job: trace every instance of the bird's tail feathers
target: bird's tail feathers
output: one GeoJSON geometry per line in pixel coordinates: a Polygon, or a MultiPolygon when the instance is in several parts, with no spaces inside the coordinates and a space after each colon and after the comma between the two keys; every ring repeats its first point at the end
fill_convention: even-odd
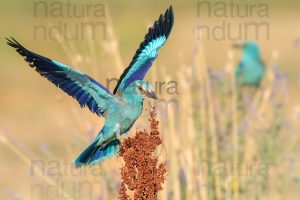
{"type": "Polygon", "coordinates": [[[91,165],[93,165],[101,162],[113,156],[119,152],[120,145],[120,141],[117,139],[115,139],[113,140],[103,147],[100,148],[97,144],[98,140],[96,140],[91,144],[77,157],[73,163],[76,168],[78,168],[82,166],[91,165]]]}

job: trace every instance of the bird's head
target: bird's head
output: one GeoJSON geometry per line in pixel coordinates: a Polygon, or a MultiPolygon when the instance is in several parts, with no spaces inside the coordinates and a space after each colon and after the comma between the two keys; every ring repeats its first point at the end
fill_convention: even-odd
{"type": "Polygon", "coordinates": [[[260,50],[258,45],[256,41],[246,41],[244,42],[238,43],[234,43],[233,46],[235,48],[242,49],[243,53],[244,54],[248,56],[255,57],[259,58],[260,56],[260,50]]]}
{"type": "Polygon", "coordinates": [[[142,80],[137,80],[133,82],[127,87],[125,93],[131,95],[137,95],[143,98],[152,98],[157,100],[158,98],[153,89],[151,84],[149,82],[142,80]]]}

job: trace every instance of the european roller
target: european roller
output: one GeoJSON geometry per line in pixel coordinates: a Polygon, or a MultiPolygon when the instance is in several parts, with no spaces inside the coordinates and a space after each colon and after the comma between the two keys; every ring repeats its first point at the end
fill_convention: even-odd
{"type": "Polygon", "coordinates": [[[77,70],[58,62],[35,53],[25,48],[13,38],[7,40],[7,44],[16,49],[19,54],[24,57],[25,61],[41,75],[68,94],[77,100],[81,107],[88,107],[90,111],[105,118],[105,122],[102,128],[92,143],[77,157],[73,163],[75,167],[79,167],[103,162],[104,160],[117,154],[119,150],[120,142],[120,135],[128,132],[143,110],[143,99],[148,98],[158,99],[150,83],[143,80],[147,72],[158,54],[159,49],[164,45],[173,27],[174,19],[172,8],[171,6],[163,15],[161,14],[159,18],[149,30],[145,36],[144,40],[140,45],[128,67],[126,68],[118,81],[116,86],[112,93],[102,85],[89,76],[77,70]]]}
{"type": "Polygon", "coordinates": [[[254,41],[247,41],[240,44],[235,44],[234,47],[241,48],[242,50],[242,56],[240,61],[235,70],[236,80],[236,81],[238,85],[249,86],[254,86],[258,87],[265,74],[265,67],[262,61],[261,54],[258,44],[254,41]]]}

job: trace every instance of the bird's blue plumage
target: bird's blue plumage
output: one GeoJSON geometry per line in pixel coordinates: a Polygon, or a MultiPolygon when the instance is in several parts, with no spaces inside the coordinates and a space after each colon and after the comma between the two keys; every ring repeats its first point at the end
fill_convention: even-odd
{"type": "Polygon", "coordinates": [[[25,57],[25,61],[27,61],[31,67],[35,68],[36,71],[42,76],[46,78],[55,85],[77,100],[81,107],[87,106],[93,113],[98,113],[96,114],[101,115],[105,112],[106,107],[104,99],[109,99],[113,96],[106,88],[87,75],[58,62],[29,51],[12,38],[13,39],[8,39],[8,44],[16,49],[21,55],[25,57]],[[100,96],[103,100],[98,100],[100,96]]]}
{"type": "Polygon", "coordinates": [[[261,56],[260,50],[257,43],[253,41],[247,41],[241,45],[242,49],[242,57],[240,61],[235,70],[236,78],[237,83],[241,85],[252,86],[259,86],[263,77],[264,77],[265,73],[265,67],[262,61],[261,56]]]}
{"type": "Polygon", "coordinates": [[[174,19],[172,7],[168,8],[164,15],[160,15],[159,19],[154,23],[153,27],[149,28],[148,32],[145,36],[144,41],[140,45],[139,49],[136,52],[130,64],[125,70],[121,76],[113,92],[113,94],[119,93],[123,93],[126,88],[131,83],[136,80],[142,80],[154,61],[158,54],[158,50],[163,46],[167,39],[173,27],[174,19]]]}
{"type": "Polygon", "coordinates": [[[112,157],[119,152],[120,146],[120,141],[117,139],[115,139],[110,142],[103,148],[99,148],[97,145],[97,140],[95,140],[91,145],[90,144],[86,150],[85,150],[75,159],[74,164],[75,167],[80,167],[85,164],[88,163],[91,165],[98,163],[112,157]]]}
{"type": "Polygon", "coordinates": [[[101,115],[105,118],[105,124],[93,142],[75,159],[74,163],[75,167],[79,167],[99,163],[118,153],[120,144],[119,137],[123,134],[128,132],[142,112],[144,98],[157,98],[150,83],[142,80],[152,64],[158,53],[158,49],[161,48],[166,41],[171,31],[173,23],[173,14],[171,6],[154,24],[149,30],[130,64],[121,76],[113,94],[109,92],[109,90],[89,76],[79,71],[51,59],[42,56],[28,50],[12,38],[7,40],[8,45],[16,49],[19,54],[24,57],[26,62],[42,76],[46,78],[55,85],[77,100],[81,107],[87,106],[92,112],[101,115]],[[114,94],[118,92],[118,96],[114,94]]]}
{"type": "Polygon", "coordinates": [[[124,84],[124,88],[127,88],[133,81],[138,80],[142,80],[150,67],[151,67],[152,63],[154,59],[149,59],[151,60],[147,60],[144,64],[144,66],[139,68],[135,71],[134,71],[131,73],[130,74],[126,80],[124,84]]]}

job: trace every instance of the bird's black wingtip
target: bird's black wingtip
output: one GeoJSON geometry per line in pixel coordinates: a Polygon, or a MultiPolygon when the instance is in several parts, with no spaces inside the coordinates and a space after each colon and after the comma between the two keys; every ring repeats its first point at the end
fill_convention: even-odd
{"type": "Polygon", "coordinates": [[[169,8],[170,9],[168,9],[170,13],[174,14],[173,13],[173,8],[171,4],[169,8]]]}
{"type": "Polygon", "coordinates": [[[174,14],[172,5],[170,5],[170,6],[166,11],[164,17],[165,15],[165,18],[171,19],[173,22],[174,18],[174,14]]]}
{"type": "Polygon", "coordinates": [[[174,14],[172,5],[170,5],[170,6],[166,11],[164,15],[165,23],[164,21],[165,25],[166,26],[167,26],[165,35],[168,37],[173,27],[174,21],[174,14]]]}
{"type": "Polygon", "coordinates": [[[12,37],[9,38],[5,37],[6,41],[8,45],[14,48],[19,48],[23,46],[21,45],[12,37]]]}
{"type": "Polygon", "coordinates": [[[12,41],[14,39],[12,37],[8,38],[9,37],[5,37],[6,41],[7,44],[11,46],[15,43],[12,41]]]}

